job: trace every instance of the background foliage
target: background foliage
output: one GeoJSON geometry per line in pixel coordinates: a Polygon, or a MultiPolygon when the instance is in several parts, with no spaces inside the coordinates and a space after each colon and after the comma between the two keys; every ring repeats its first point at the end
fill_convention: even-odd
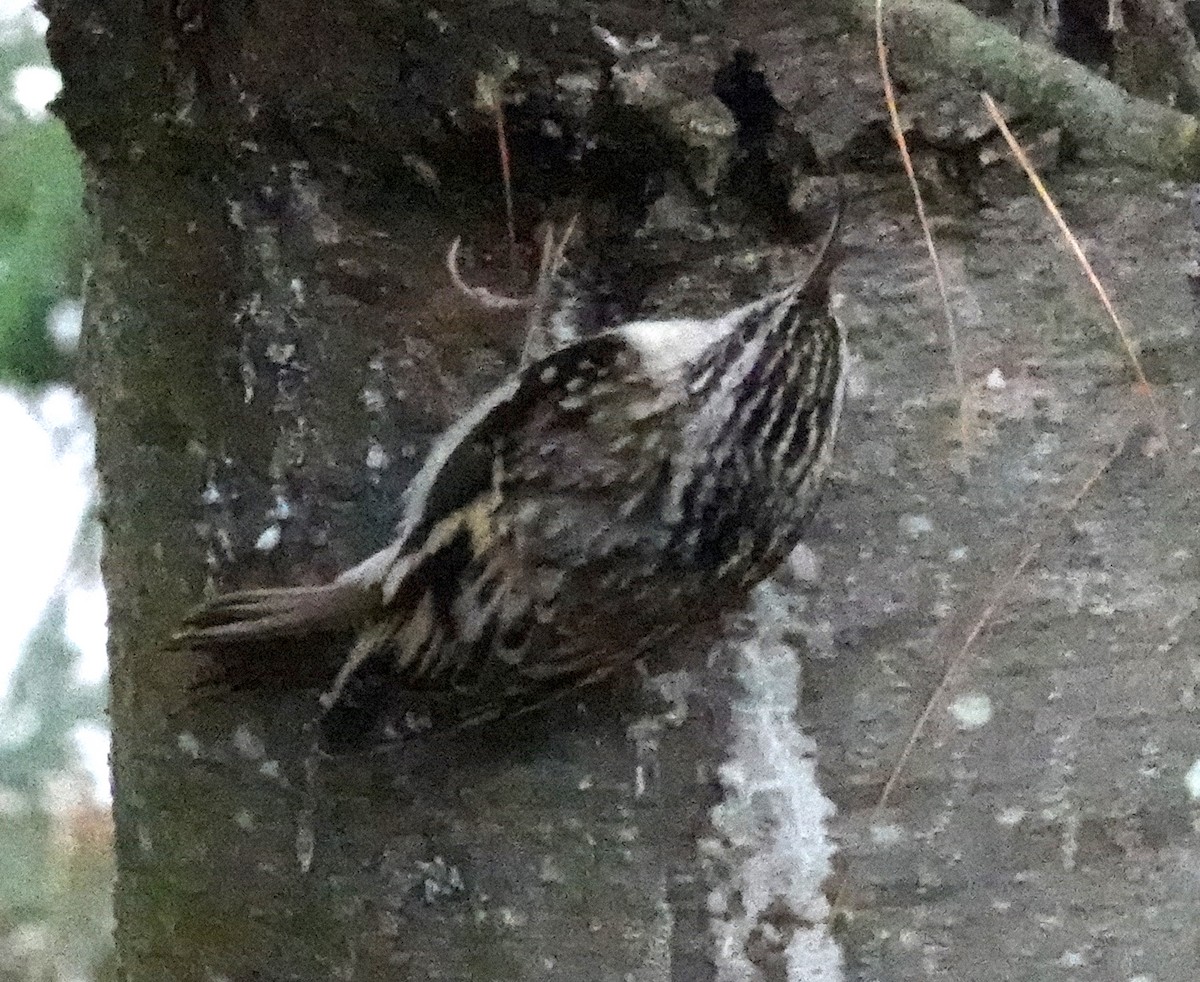
{"type": "MultiPolygon", "coordinates": [[[[97,584],[99,529],[86,504],[83,513],[38,515],[8,512],[0,520],[12,529],[4,561],[21,571],[52,547],[38,531],[44,521],[79,530],[36,628],[21,646],[0,641],[0,725],[0,982],[80,982],[114,977],[111,949],[111,822],[108,803],[84,767],[78,739],[81,725],[102,736],[105,729],[105,684],[80,680],[80,652],[67,633],[73,591],[97,584]]],[[[80,400],[68,397],[62,386],[70,381],[73,344],[49,329],[56,312],[80,296],[83,219],[79,159],[60,121],[22,101],[14,83],[32,67],[50,69],[39,24],[29,12],[0,21],[0,392],[6,411],[27,424],[19,407],[44,428],[53,459],[90,451],[91,422],[80,400]]],[[[19,441],[15,431],[33,428],[9,426],[0,436],[4,480],[13,486],[43,483],[50,474],[83,482],[78,501],[90,499],[90,465],[46,471],[19,441]]],[[[31,495],[20,493],[0,500],[25,502],[31,495]]],[[[46,493],[46,507],[61,499],[46,493]]]]}
{"type": "Polygon", "coordinates": [[[49,65],[42,38],[28,20],[6,29],[0,40],[0,77],[8,81],[0,98],[0,377],[32,385],[66,377],[69,360],[57,349],[47,329],[48,314],[57,302],[78,293],[82,217],[80,204],[82,188],[78,158],[61,123],[53,117],[30,118],[15,101],[11,81],[16,71],[29,65],[49,65]]]}

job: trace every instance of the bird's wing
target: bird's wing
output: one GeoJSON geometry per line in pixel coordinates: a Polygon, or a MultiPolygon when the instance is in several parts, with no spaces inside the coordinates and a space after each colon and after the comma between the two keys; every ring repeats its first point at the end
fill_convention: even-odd
{"type": "MultiPolygon", "coordinates": [[[[578,342],[534,362],[485,399],[436,446],[417,481],[399,544],[344,575],[378,589],[378,611],[358,634],[355,648],[322,700],[328,711],[345,717],[347,708],[371,702],[373,690],[395,688],[474,690],[498,682],[497,673],[520,679],[534,625],[553,603],[560,567],[582,564],[599,549],[662,548],[644,537],[657,487],[665,488],[677,425],[664,425],[663,416],[679,410],[687,391],[647,372],[636,347],[615,331],[578,342]]],[[[554,660],[550,650],[536,654],[539,661],[554,660]]]]}
{"type": "Polygon", "coordinates": [[[535,361],[485,398],[439,441],[414,484],[402,533],[411,549],[426,539],[440,522],[494,490],[582,490],[611,488],[634,479],[645,456],[662,457],[645,443],[651,433],[662,433],[662,414],[673,410],[686,396],[681,385],[671,385],[646,370],[640,352],[618,331],[610,331],[577,342],[535,361]]]}

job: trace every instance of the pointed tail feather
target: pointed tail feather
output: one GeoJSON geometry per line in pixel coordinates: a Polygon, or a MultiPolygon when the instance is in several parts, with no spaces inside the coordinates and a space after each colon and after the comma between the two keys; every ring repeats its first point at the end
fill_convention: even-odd
{"type": "Polygon", "coordinates": [[[358,584],[337,582],[323,586],[246,590],[219,596],[191,611],[171,639],[171,647],[195,650],[212,650],[349,630],[370,605],[369,594],[358,584]]]}
{"type": "Polygon", "coordinates": [[[372,605],[371,592],[358,583],[335,582],[325,586],[246,590],[218,596],[189,612],[165,647],[207,655],[207,665],[193,683],[192,690],[209,693],[275,688],[301,688],[326,684],[345,648],[337,643],[337,635],[350,633],[368,613],[372,605]]]}

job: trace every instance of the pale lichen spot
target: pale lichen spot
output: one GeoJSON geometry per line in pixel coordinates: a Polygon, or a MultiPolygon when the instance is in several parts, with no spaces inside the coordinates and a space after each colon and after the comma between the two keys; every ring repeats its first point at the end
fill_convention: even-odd
{"type": "Polygon", "coordinates": [[[282,535],[282,531],[281,527],[278,523],[274,523],[264,529],[256,541],[254,545],[255,550],[262,552],[269,552],[275,549],[279,545],[282,535]]]}
{"type": "Polygon", "coordinates": [[[553,856],[547,855],[541,861],[539,872],[539,878],[541,882],[548,883],[563,884],[567,882],[566,874],[553,856]]]}
{"type": "Polygon", "coordinates": [[[914,539],[933,531],[934,526],[932,520],[927,516],[906,514],[901,517],[900,522],[901,531],[909,538],[914,539]]]}
{"type": "Polygon", "coordinates": [[[1191,765],[1185,775],[1185,785],[1191,797],[1200,801],[1200,758],[1191,765]]]}
{"type": "Polygon", "coordinates": [[[373,470],[381,470],[387,467],[390,462],[390,456],[380,443],[373,441],[369,445],[366,457],[366,463],[367,467],[373,470]]]}
{"type": "Polygon", "coordinates": [[[243,757],[250,760],[260,760],[265,754],[265,747],[260,737],[243,724],[238,726],[234,731],[232,740],[235,750],[243,757]]]}
{"type": "Polygon", "coordinates": [[[950,711],[961,729],[968,730],[977,729],[987,724],[991,720],[993,709],[990,697],[982,693],[964,693],[956,698],[950,705],[950,711]]]}
{"type": "Polygon", "coordinates": [[[986,377],[985,384],[986,388],[991,391],[1003,391],[1007,386],[1007,381],[999,367],[995,367],[986,377]]]}
{"type": "Polygon", "coordinates": [[[805,583],[817,583],[820,579],[821,568],[820,559],[813,550],[804,543],[800,543],[790,553],[787,560],[787,569],[797,581],[805,583]]]}
{"type": "Polygon", "coordinates": [[[180,751],[193,759],[198,759],[201,755],[202,751],[202,747],[197,737],[189,731],[179,733],[176,739],[176,743],[180,751]]]}
{"type": "Polygon", "coordinates": [[[308,873],[311,866],[315,851],[315,833],[308,816],[303,816],[297,825],[296,839],[295,843],[297,862],[302,873],[308,873]]]}
{"type": "Polygon", "coordinates": [[[279,761],[273,759],[264,761],[260,765],[258,770],[261,775],[268,778],[278,780],[281,776],[281,771],[279,761]]]}
{"type": "Polygon", "coordinates": [[[887,846],[898,844],[903,840],[903,830],[900,826],[890,823],[872,825],[870,829],[870,837],[873,844],[887,846]]]}
{"type": "Polygon", "coordinates": [[[1050,432],[1043,432],[1039,434],[1032,450],[1036,456],[1043,457],[1054,457],[1058,455],[1062,445],[1062,438],[1059,434],[1050,432]]]}
{"type": "Polygon", "coordinates": [[[294,343],[272,341],[267,345],[266,354],[269,360],[276,365],[284,366],[290,364],[296,356],[297,348],[294,343]]]}
{"type": "Polygon", "coordinates": [[[320,245],[337,245],[341,240],[341,232],[339,223],[330,215],[323,211],[314,215],[311,222],[311,229],[314,242],[320,245]]]}
{"type": "MultiPolygon", "coordinates": [[[[223,526],[216,529],[215,534],[215,538],[226,560],[232,561],[235,557],[232,541],[228,529],[223,526]]],[[[210,566],[215,566],[215,563],[210,563],[210,566]]]]}
{"type": "Polygon", "coordinates": [[[1028,814],[1025,808],[1018,806],[1011,806],[1002,809],[995,815],[995,821],[1002,826],[1011,827],[1018,825],[1028,814]]]}
{"type": "Polygon", "coordinates": [[[865,360],[856,356],[851,356],[846,366],[846,395],[852,399],[862,398],[871,392],[872,387],[865,360]]]}
{"type": "Polygon", "coordinates": [[[382,411],[386,406],[386,398],[380,389],[373,387],[368,387],[363,389],[360,395],[360,400],[364,408],[369,412],[377,413],[382,411]]]}
{"type": "Polygon", "coordinates": [[[442,897],[464,891],[464,882],[459,868],[455,865],[447,863],[440,854],[431,861],[417,861],[417,868],[424,878],[423,885],[425,901],[431,905],[442,897]]]}
{"type": "Polygon", "coordinates": [[[234,816],[235,823],[242,831],[252,831],[256,826],[256,822],[251,812],[244,808],[238,809],[234,816]]]}
{"type": "Polygon", "coordinates": [[[498,911],[500,923],[506,927],[513,928],[521,928],[527,925],[529,920],[528,915],[524,913],[507,906],[503,906],[498,911]]]}

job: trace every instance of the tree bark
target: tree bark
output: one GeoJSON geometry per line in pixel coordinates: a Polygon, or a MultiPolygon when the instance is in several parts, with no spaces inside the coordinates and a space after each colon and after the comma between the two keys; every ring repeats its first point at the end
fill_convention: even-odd
{"type": "MultiPolygon", "coordinates": [[[[407,751],[310,764],[314,691],[195,701],[189,690],[198,666],[161,643],[206,588],[321,581],[385,543],[428,441],[515,362],[521,325],[477,310],[450,288],[442,256],[460,233],[476,276],[512,290],[491,93],[501,92],[515,175],[518,254],[528,267],[538,221],[585,214],[580,273],[597,323],[641,311],[710,311],[763,288],[770,260],[796,261],[806,215],[793,215],[813,151],[852,161],[886,132],[870,36],[785,4],[448,3],[124,3],[66,0],[48,4],[50,49],[66,83],[57,107],[84,156],[93,229],[86,318],[87,388],[97,414],[110,606],[119,951],[129,979],[731,980],[1067,978],[1082,965],[1110,978],[1195,979],[1195,807],[1185,775],[1200,753],[1194,733],[1196,650],[1176,626],[1195,608],[1186,454],[1172,485],[1131,449],[1089,498],[1070,537],[1051,539],[1018,595],[959,670],[887,812],[873,805],[951,651],[1027,528],[1111,452],[1140,405],[1073,269],[1061,267],[1033,203],[1007,202],[944,221],[959,233],[945,250],[967,364],[980,412],[969,478],[946,466],[956,408],[916,226],[894,214],[901,174],[855,178],[847,262],[836,279],[856,364],[837,480],[813,532],[818,564],[770,582],[710,650],[666,652],[649,669],[534,717],[407,751]],[[834,890],[851,914],[844,958],[831,937],[828,822],[844,843],[834,890]],[[738,42],[762,62],[730,75],[738,42]],[[813,780],[816,760],[839,817],[813,780]]],[[[1179,339],[1192,314],[1182,270],[1191,235],[1178,192],[1083,175],[1067,186],[1066,207],[1144,321],[1153,378],[1189,420],[1195,347],[1179,339]]]]}
{"type": "MultiPolygon", "coordinates": [[[[1195,116],[1135,95],[1046,46],[1019,39],[996,23],[973,14],[952,0],[889,0],[884,5],[884,35],[899,77],[919,83],[931,72],[949,76],[968,91],[986,90],[1007,104],[1011,112],[1023,118],[1035,118],[1045,125],[1061,126],[1075,141],[1103,160],[1112,160],[1182,178],[1194,178],[1200,168],[1200,131],[1195,116]]],[[[875,0],[837,0],[862,27],[874,29],[875,0]]],[[[1196,67],[1180,53],[1171,65],[1177,84],[1189,93],[1196,67]]]]}
{"type": "MultiPolygon", "coordinates": [[[[712,816],[735,683],[699,684],[702,652],[643,687],[638,676],[527,721],[404,752],[311,764],[312,691],[197,702],[188,691],[197,667],[161,647],[177,618],[211,580],[222,586],[319,581],[380,546],[398,517],[401,492],[433,436],[514,363],[521,326],[477,311],[450,288],[442,263],[451,237],[465,233],[475,253],[506,254],[494,115],[479,94],[494,88],[506,99],[521,247],[528,253],[536,220],[568,214],[586,196],[594,250],[603,246],[637,298],[658,283],[630,259],[649,183],[675,173],[701,204],[725,175],[736,127],[703,78],[686,89],[613,73],[619,49],[594,32],[583,3],[542,10],[535,4],[172,4],[134,8],[116,3],[66,2],[50,6],[50,46],[66,82],[57,108],[84,155],[94,229],[87,303],[87,387],[98,418],[111,627],[113,756],[118,859],[117,944],[129,978],[715,979],[718,961],[741,964],[755,915],[783,901],[750,876],[723,916],[732,952],[715,957],[709,895],[728,848],[759,836],[741,815],[712,816]]],[[[806,875],[789,870],[779,890],[810,926],[824,916],[820,885],[828,853],[817,850],[806,875]]],[[[695,21],[613,7],[623,32],[649,26],[687,36],[695,21]]],[[[773,774],[804,773],[821,816],[803,736],[792,734],[773,774]]],[[[795,651],[773,657],[794,693],[795,651]]],[[[746,779],[726,811],[755,791],[746,779]]],[[[790,726],[787,696],[773,714],[790,726]]]]}

